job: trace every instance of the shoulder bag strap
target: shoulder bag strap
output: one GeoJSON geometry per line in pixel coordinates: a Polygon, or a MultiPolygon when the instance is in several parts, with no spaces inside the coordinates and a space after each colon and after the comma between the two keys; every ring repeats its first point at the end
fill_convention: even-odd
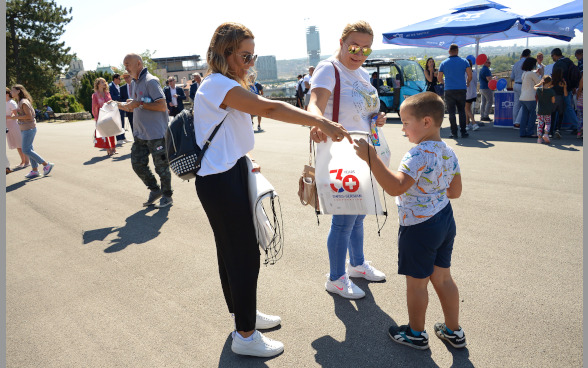
{"type": "Polygon", "coordinates": [[[201,150],[200,154],[197,157],[195,165],[196,168],[199,168],[201,164],[202,159],[211,142],[221,126],[224,121],[228,115],[228,113],[227,113],[221,122],[215,128],[209,138],[205,143],[201,150]]]}
{"type": "Polygon", "coordinates": [[[336,80],[334,92],[333,107],[333,115],[332,119],[334,122],[338,122],[339,113],[340,97],[340,78],[338,69],[332,60],[331,62],[333,65],[335,73],[335,78],[336,80]]]}

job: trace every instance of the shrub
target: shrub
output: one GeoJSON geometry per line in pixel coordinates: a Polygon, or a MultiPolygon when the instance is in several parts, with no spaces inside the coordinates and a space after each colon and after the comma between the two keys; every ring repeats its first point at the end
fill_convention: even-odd
{"type": "Polygon", "coordinates": [[[43,99],[43,105],[49,106],[57,113],[71,113],[80,112],[84,111],[84,107],[80,103],[76,101],[75,97],[70,94],[58,93],[51,96],[43,99]]]}

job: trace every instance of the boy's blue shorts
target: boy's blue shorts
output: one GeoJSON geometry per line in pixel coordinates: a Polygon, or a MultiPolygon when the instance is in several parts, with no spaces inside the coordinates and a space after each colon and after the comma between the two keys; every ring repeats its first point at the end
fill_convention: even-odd
{"type": "Polygon", "coordinates": [[[416,278],[425,278],[430,276],[434,270],[434,266],[445,268],[449,268],[451,264],[451,259],[456,229],[452,208],[450,202],[442,210],[426,221],[415,225],[407,226],[400,226],[398,233],[398,273],[416,278]]]}

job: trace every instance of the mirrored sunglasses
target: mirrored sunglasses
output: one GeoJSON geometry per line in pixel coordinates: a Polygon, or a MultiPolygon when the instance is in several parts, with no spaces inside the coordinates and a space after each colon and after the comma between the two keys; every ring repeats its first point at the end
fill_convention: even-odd
{"type": "Polygon", "coordinates": [[[360,52],[364,55],[362,56],[368,56],[372,53],[372,49],[367,47],[361,47],[357,45],[348,45],[348,52],[351,54],[356,54],[360,52]]]}
{"type": "Polygon", "coordinates": [[[258,56],[253,54],[247,54],[243,55],[239,55],[242,57],[245,64],[250,64],[248,63],[254,62],[256,61],[258,56]]]}

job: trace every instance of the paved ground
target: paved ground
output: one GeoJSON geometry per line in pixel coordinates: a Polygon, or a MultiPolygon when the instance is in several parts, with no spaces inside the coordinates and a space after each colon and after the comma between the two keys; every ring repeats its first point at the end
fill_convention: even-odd
{"type": "MultiPolygon", "coordinates": [[[[396,248],[397,216],[393,198],[387,200],[390,216],[379,238],[374,217],[366,219],[365,254],[389,278],[383,283],[357,282],[368,294],[360,301],[350,301],[330,295],[323,289],[328,266],[326,242],[330,216],[321,216],[320,227],[310,209],[300,205],[296,196],[298,176],[306,159],[308,129],[264,119],[265,132],[256,134],[255,157],[281,196],[286,242],[284,256],[275,266],[261,267],[258,309],[282,316],[282,326],[266,334],[285,343],[285,353],[271,360],[235,356],[230,349],[232,323],[222,297],[212,233],[192,183],[173,179],[175,206],[160,211],[141,207],[148,193],[130,167],[130,144],[123,146],[113,160],[92,146],[93,121],[39,125],[34,149],[56,165],[50,177],[26,181],[22,170],[7,176],[6,200],[7,214],[7,359],[9,367],[384,367],[406,366],[427,367],[581,366],[583,357],[582,246],[583,222],[582,143],[569,135],[550,146],[536,144],[534,140],[519,140],[517,131],[486,126],[462,141],[450,141],[460,158],[464,189],[461,198],[452,202],[458,227],[452,271],[461,291],[461,323],[467,334],[469,348],[457,351],[433,337],[430,351],[420,352],[394,343],[386,336],[389,325],[407,323],[404,279],[396,274],[397,255],[396,248]]],[[[399,120],[391,118],[384,129],[395,166],[411,144],[401,135],[399,120]]],[[[443,317],[432,287],[426,327],[432,335],[432,325],[443,317]]],[[[16,151],[8,151],[13,165],[18,163],[16,151]]],[[[447,122],[442,133],[448,135],[447,122]]]]}

